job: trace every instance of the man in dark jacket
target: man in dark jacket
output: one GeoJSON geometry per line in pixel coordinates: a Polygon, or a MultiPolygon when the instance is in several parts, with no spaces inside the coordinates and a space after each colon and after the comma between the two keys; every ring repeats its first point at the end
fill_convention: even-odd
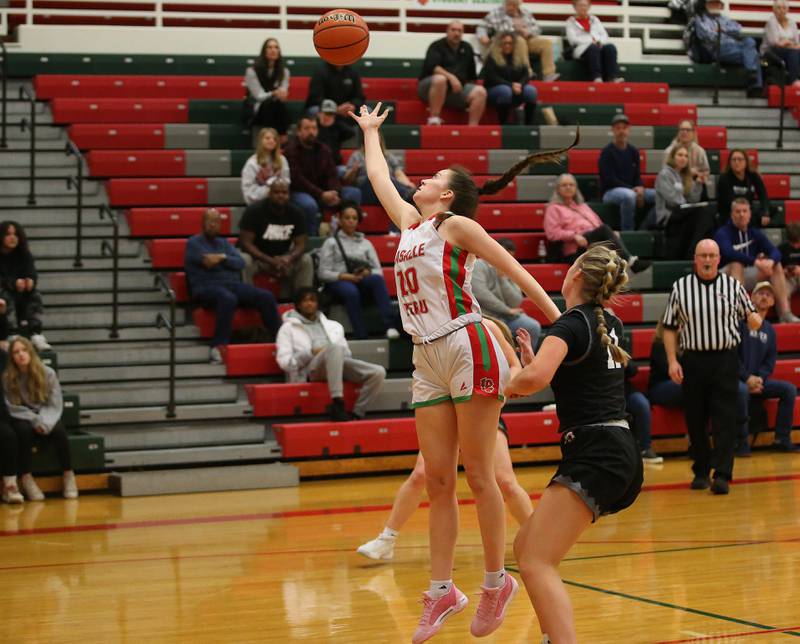
{"type": "Polygon", "coordinates": [[[766,280],[770,282],[773,287],[777,311],[781,322],[800,322],[799,318],[792,313],[780,253],[761,230],[750,225],[751,219],[750,203],[744,197],[733,200],[730,220],[717,231],[714,238],[720,248],[721,262],[725,272],[735,278],[750,291],[759,282],[766,280]]]}
{"type": "Polygon", "coordinates": [[[296,135],[287,146],[284,153],[290,165],[291,174],[292,202],[305,212],[307,233],[311,236],[316,236],[319,230],[322,208],[336,208],[344,201],[361,202],[361,191],[353,186],[342,186],[332,152],[328,146],[318,141],[318,127],[316,119],[303,116],[299,121],[296,135]]]}
{"type": "Polygon", "coordinates": [[[446,37],[433,42],[428,48],[419,79],[418,94],[421,100],[429,105],[428,125],[442,125],[441,111],[444,106],[468,111],[469,125],[478,125],[486,106],[487,91],[476,83],[477,77],[474,51],[469,43],[463,41],[464,26],[460,21],[452,21],[447,28],[446,37]]]}
{"type": "Polygon", "coordinates": [[[305,106],[309,115],[315,116],[325,99],[333,100],[337,106],[336,113],[341,118],[350,120],[349,111],[356,113],[365,102],[365,98],[358,72],[349,65],[335,65],[324,62],[311,77],[305,106]]]}
{"type": "Polygon", "coordinates": [[[221,364],[222,358],[219,347],[229,344],[234,316],[238,305],[249,306],[257,309],[260,313],[265,327],[275,336],[281,323],[275,298],[271,292],[242,283],[241,272],[245,265],[244,260],[236,248],[224,238],[218,236],[221,221],[220,214],[216,209],[210,208],[204,214],[202,232],[191,237],[187,242],[184,262],[190,294],[193,300],[216,311],[216,323],[214,335],[211,340],[210,359],[211,364],[221,364]]]}
{"type": "Polygon", "coordinates": [[[777,341],[775,331],[766,318],[775,301],[772,284],[766,280],[757,284],[752,293],[752,300],[763,320],[760,330],[749,330],[743,322],[741,329],[742,340],[739,349],[740,372],[739,395],[739,417],[743,421],[740,426],[737,455],[748,455],[750,451],[748,441],[749,435],[747,418],[751,396],[760,396],[764,399],[769,398],[778,398],[779,402],[775,426],[773,449],[791,452],[800,451],[800,447],[792,442],[791,433],[797,389],[795,385],[789,382],[771,378],[775,365],[777,353],[777,341]]]}

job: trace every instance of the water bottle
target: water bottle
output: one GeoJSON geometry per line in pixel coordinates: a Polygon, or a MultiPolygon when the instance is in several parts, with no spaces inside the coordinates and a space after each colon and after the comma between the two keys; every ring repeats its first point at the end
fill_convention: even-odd
{"type": "Polygon", "coordinates": [[[538,246],[538,252],[537,250],[538,259],[539,263],[546,263],[547,259],[547,254],[546,245],[544,239],[540,239],[538,246]]]}

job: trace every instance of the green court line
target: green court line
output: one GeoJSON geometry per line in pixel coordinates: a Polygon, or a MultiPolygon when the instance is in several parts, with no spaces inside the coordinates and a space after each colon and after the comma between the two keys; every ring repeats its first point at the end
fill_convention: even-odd
{"type": "MultiPolygon", "coordinates": [[[[602,588],[569,580],[562,580],[565,584],[576,587],[618,597],[684,612],[710,618],[729,622],[764,630],[777,630],[777,627],[765,625],[758,623],[701,610],[630,594],[602,588]]],[[[798,637],[800,637],[800,632],[796,631],[785,631],[780,634],[798,637]]]]}

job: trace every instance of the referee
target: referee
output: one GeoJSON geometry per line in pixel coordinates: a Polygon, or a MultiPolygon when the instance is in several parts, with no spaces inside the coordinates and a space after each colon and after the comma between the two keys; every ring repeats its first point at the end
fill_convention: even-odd
{"type": "Polygon", "coordinates": [[[664,344],[669,366],[669,376],[676,384],[682,384],[686,425],[688,429],[694,477],[690,488],[698,490],[710,487],[714,494],[727,494],[732,474],[737,425],[738,360],[737,347],[740,342],[739,321],[746,318],[751,329],[759,329],[762,322],[745,290],[736,279],[719,272],[720,254],[718,245],[710,238],[697,243],[694,256],[694,272],[674,282],[664,317],[664,344]],[[714,446],[712,452],[707,431],[709,417],[712,425],[714,446]],[[714,468],[714,481],[710,484],[709,475],[714,468]],[[680,362],[677,356],[678,343],[682,352],[680,362]]]}

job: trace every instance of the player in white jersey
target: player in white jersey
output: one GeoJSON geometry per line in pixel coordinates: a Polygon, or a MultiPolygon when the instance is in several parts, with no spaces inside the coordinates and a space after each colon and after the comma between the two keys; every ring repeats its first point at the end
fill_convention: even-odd
{"type": "Polygon", "coordinates": [[[531,163],[557,160],[565,150],[531,155],[508,170],[503,176],[478,188],[469,173],[459,168],[444,169],[422,182],[413,196],[417,209],[403,200],[392,183],[377,133],[387,114],[379,103],[371,113],[365,106],[358,116],[351,114],[364,132],[367,172],[373,188],[385,210],[402,233],[395,261],[395,276],[404,329],[414,337],[413,403],[416,409],[417,434],[426,469],[426,487],[430,502],[429,536],[431,557],[431,585],[423,595],[423,612],[411,642],[420,643],[434,637],[447,617],[464,609],[468,599],[451,582],[458,523],[458,508],[455,490],[459,449],[476,505],[484,552],[485,574],[479,606],[470,629],[475,637],[487,636],[500,626],[508,604],[517,592],[517,582],[504,571],[505,525],[503,499],[493,473],[493,455],[508,366],[492,336],[481,323],[480,307],[471,295],[470,278],[475,255],[480,257],[514,280],[551,321],[559,317],[559,310],[534,278],[474,220],[480,194],[495,194],[531,163]]]}

